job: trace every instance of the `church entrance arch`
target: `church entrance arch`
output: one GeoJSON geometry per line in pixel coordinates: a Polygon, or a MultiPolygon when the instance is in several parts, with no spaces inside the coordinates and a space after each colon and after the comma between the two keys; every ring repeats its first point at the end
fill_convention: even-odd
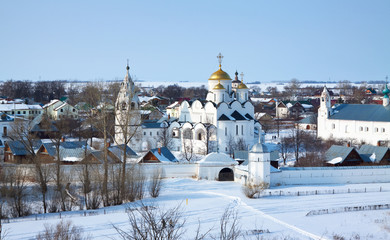
{"type": "Polygon", "coordinates": [[[221,181],[234,181],[234,174],[232,169],[228,168],[223,168],[219,173],[218,180],[221,181]]]}

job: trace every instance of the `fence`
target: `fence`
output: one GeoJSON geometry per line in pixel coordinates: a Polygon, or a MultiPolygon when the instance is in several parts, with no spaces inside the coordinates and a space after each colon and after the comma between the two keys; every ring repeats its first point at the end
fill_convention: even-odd
{"type": "Polygon", "coordinates": [[[344,207],[327,209],[313,210],[307,213],[306,216],[311,216],[318,215],[329,214],[345,212],[361,211],[372,210],[379,210],[390,209],[390,204],[380,204],[376,205],[370,205],[362,206],[344,207]]]}
{"type": "Polygon", "coordinates": [[[378,192],[386,192],[390,191],[390,187],[385,187],[379,186],[381,187],[373,188],[374,187],[369,188],[365,187],[366,188],[358,188],[338,189],[334,189],[312,190],[293,191],[273,190],[266,190],[262,192],[260,196],[262,197],[275,196],[299,196],[320,195],[340,194],[357,193],[378,192]]]}

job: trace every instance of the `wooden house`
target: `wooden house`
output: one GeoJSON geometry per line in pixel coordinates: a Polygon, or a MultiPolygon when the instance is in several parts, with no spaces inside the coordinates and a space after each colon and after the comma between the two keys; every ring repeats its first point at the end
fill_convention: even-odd
{"type": "MultiPolygon", "coordinates": [[[[81,162],[87,156],[90,151],[89,147],[86,143],[86,141],[82,141],[66,142],[65,141],[60,143],[58,150],[59,150],[59,155],[61,164],[73,165],[73,164],[81,162]]],[[[58,154],[56,144],[52,143],[42,143],[42,144],[37,153],[37,155],[43,162],[48,163],[52,163],[57,161],[58,154]]]]}
{"type": "Polygon", "coordinates": [[[360,165],[364,162],[362,158],[356,150],[352,147],[340,146],[336,145],[332,145],[328,150],[325,155],[326,162],[328,166],[356,166],[360,165]]]}
{"type": "Polygon", "coordinates": [[[4,151],[4,162],[9,163],[25,164],[32,163],[32,156],[31,151],[34,150],[34,151],[38,148],[37,146],[41,145],[41,141],[39,140],[34,140],[32,146],[32,150],[29,150],[25,144],[23,142],[19,141],[7,141],[5,142],[4,151]]]}
{"type": "Polygon", "coordinates": [[[140,161],[140,163],[163,163],[161,162],[168,163],[173,163],[178,162],[178,161],[174,155],[173,155],[169,149],[165,147],[160,147],[162,148],[155,148],[148,151],[140,161]]]}

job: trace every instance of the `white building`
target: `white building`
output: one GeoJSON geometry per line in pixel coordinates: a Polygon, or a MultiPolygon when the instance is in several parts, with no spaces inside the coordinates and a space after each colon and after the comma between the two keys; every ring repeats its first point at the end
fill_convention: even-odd
{"type": "Polygon", "coordinates": [[[236,84],[238,80],[237,75],[234,83],[227,72],[222,70],[221,63],[223,56],[219,53],[219,69],[211,75],[208,81],[208,87],[209,91],[205,100],[185,101],[182,102],[179,109],[178,121],[170,123],[170,130],[174,139],[174,145],[173,150],[179,150],[183,151],[188,147],[193,147],[195,153],[206,154],[212,152],[220,152],[232,154],[233,150],[239,147],[246,149],[254,144],[261,129],[261,125],[254,120],[254,108],[248,97],[248,89],[241,78],[240,84],[236,84]]]}
{"type": "Polygon", "coordinates": [[[331,107],[330,95],[326,87],[324,89],[321,95],[320,106],[318,113],[318,136],[323,139],[327,139],[331,138],[338,139],[343,139],[349,141],[353,140],[361,143],[365,143],[374,145],[381,144],[388,144],[390,140],[390,116],[389,95],[390,91],[386,86],[384,92],[383,105],[363,104],[339,104],[331,107]]]}
{"type": "Polygon", "coordinates": [[[51,100],[48,104],[44,105],[43,108],[45,112],[50,118],[54,120],[58,120],[62,118],[66,118],[77,119],[78,117],[78,111],[76,108],[65,102],[55,99],[56,100],[51,100]]]}
{"type": "Polygon", "coordinates": [[[34,105],[25,104],[21,103],[17,104],[15,103],[13,104],[0,104],[0,112],[10,115],[20,117],[31,120],[40,115],[44,112],[41,106],[36,104],[34,105]]]}

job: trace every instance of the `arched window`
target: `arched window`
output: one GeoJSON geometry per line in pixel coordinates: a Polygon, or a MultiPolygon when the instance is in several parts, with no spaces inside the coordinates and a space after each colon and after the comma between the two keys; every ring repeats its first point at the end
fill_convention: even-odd
{"type": "Polygon", "coordinates": [[[124,102],[122,102],[122,110],[126,110],[126,103],[124,102]]]}
{"type": "Polygon", "coordinates": [[[135,109],[135,103],[133,102],[131,102],[131,109],[135,109]]]}

